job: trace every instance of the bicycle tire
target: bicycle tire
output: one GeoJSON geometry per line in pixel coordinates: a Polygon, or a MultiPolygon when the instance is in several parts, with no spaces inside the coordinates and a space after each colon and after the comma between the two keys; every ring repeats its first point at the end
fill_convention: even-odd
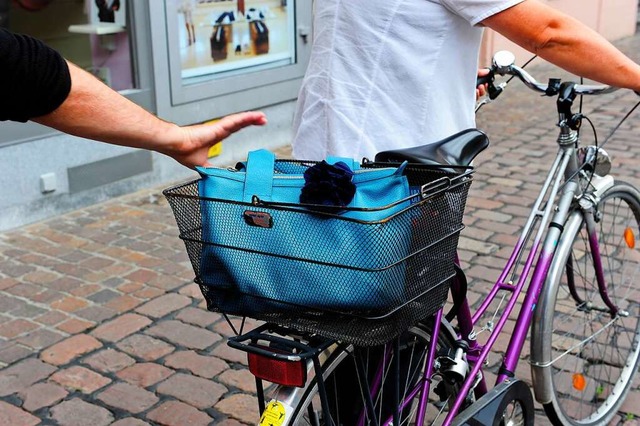
{"type": "Polygon", "coordinates": [[[535,313],[540,321],[535,320],[532,335],[532,360],[545,360],[545,364],[532,367],[537,398],[541,401],[548,417],[555,425],[606,425],[616,414],[624,400],[637,371],[640,349],[640,306],[638,295],[632,287],[635,277],[627,274],[635,274],[640,268],[640,253],[635,249],[640,233],[640,194],[633,186],[618,180],[612,187],[605,191],[598,203],[596,228],[608,294],[615,305],[628,312],[628,316],[619,315],[612,318],[598,291],[593,262],[584,220],[581,214],[576,212],[569,217],[550,272],[552,283],[547,282],[546,293],[538,307],[543,311],[535,313]],[[539,398],[538,389],[544,396],[539,398]],[[554,266],[559,267],[554,275],[554,266]]]}
{"type": "MultiPolygon", "coordinates": [[[[355,425],[364,405],[360,392],[353,355],[354,347],[350,346],[342,350],[336,351],[322,366],[324,381],[329,395],[331,416],[335,426],[355,425]]],[[[314,424],[323,425],[329,424],[320,412],[317,382],[315,377],[306,387],[292,413],[292,421],[288,424],[297,426],[314,424]],[[309,417],[318,414],[312,421],[309,417]]],[[[411,360],[403,365],[424,366],[423,360],[428,351],[428,345],[431,334],[431,326],[421,323],[409,329],[401,339],[401,347],[405,361],[408,356],[411,360]]],[[[376,395],[375,407],[380,423],[391,414],[391,407],[384,395],[387,385],[383,384],[381,388],[383,395],[376,395]]],[[[438,348],[445,347],[452,347],[455,341],[455,337],[443,323],[438,338],[438,348]]],[[[401,414],[402,419],[401,424],[411,424],[406,421],[414,417],[418,404],[414,401],[412,407],[406,408],[401,414]]],[[[402,381],[410,387],[410,378],[424,370],[416,367],[414,371],[408,372],[402,381]]],[[[364,363],[370,367],[371,374],[376,369],[378,357],[373,355],[371,361],[364,363]]],[[[381,347],[367,349],[374,354],[382,351],[381,347]]],[[[372,424],[367,417],[366,425],[372,424]]],[[[391,375],[384,373],[385,379],[391,375]]],[[[430,396],[434,396],[433,387],[430,396]]],[[[400,396],[405,393],[401,389],[400,396]]]]}

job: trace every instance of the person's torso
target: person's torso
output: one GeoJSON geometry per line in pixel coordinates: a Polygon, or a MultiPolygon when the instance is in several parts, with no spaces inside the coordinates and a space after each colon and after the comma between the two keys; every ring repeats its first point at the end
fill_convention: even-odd
{"type": "MultiPolygon", "coordinates": [[[[381,150],[413,146],[443,138],[457,131],[474,126],[474,94],[481,29],[447,8],[438,0],[371,0],[363,1],[324,0],[315,2],[314,41],[311,59],[300,94],[294,125],[294,156],[305,159],[323,159],[329,154],[356,158],[371,157],[381,150]]],[[[500,3],[500,0],[480,0],[480,3],[500,3]]]]}

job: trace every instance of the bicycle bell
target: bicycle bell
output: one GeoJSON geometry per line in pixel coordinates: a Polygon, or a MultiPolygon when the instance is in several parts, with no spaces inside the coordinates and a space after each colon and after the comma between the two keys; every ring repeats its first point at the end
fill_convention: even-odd
{"type": "Polygon", "coordinates": [[[511,66],[515,64],[515,55],[509,51],[503,50],[495,53],[494,57],[493,55],[492,67],[497,73],[502,75],[508,72],[511,66]]]}

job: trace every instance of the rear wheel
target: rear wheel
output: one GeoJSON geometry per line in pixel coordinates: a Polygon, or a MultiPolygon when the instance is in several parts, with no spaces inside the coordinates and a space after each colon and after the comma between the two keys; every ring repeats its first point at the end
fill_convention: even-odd
{"type": "MultiPolygon", "coordinates": [[[[363,415],[365,425],[375,424],[366,412],[363,387],[360,383],[356,361],[356,356],[360,360],[368,385],[372,386],[376,372],[382,360],[385,367],[382,371],[382,384],[372,399],[374,410],[380,424],[393,415],[393,392],[391,362],[392,355],[382,347],[366,348],[356,348],[350,347],[336,353],[323,364],[323,374],[329,400],[331,424],[326,417],[327,413],[322,412],[316,379],[309,383],[298,404],[294,409],[292,425],[318,425],[355,426],[363,415]]],[[[401,400],[409,397],[411,391],[416,388],[422,379],[431,336],[431,325],[418,324],[407,331],[400,339],[400,362],[401,368],[399,392],[401,400]]],[[[432,383],[431,387],[430,400],[438,403],[429,405],[427,412],[428,424],[432,424],[435,419],[443,420],[446,403],[440,403],[433,390],[438,383],[432,383]]],[[[418,392],[404,409],[400,411],[400,425],[414,424],[420,392],[418,392]]],[[[438,349],[454,346],[454,338],[446,327],[442,324],[437,343],[438,349]]]]}
{"type": "Polygon", "coordinates": [[[551,421],[558,425],[605,425],[616,413],[625,398],[637,369],[640,352],[640,287],[637,283],[640,278],[640,252],[636,246],[640,232],[640,198],[638,192],[630,185],[618,182],[603,195],[596,213],[596,226],[600,255],[608,296],[621,312],[612,317],[600,294],[588,236],[583,220],[577,227],[567,227],[573,234],[571,250],[559,250],[563,257],[564,272],[558,275],[559,285],[554,286],[556,293],[543,316],[546,325],[538,334],[551,337],[546,356],[551,369],[545,377],[551,389],[549,402],[543,406],[551,421]]]}

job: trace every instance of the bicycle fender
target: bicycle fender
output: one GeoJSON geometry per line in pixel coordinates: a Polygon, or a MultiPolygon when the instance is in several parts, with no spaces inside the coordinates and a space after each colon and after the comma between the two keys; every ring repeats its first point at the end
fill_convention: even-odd
{"type": "Polygon", "coordinates": [[[531,355],[530,362],[534,393],[536,400],[542,404],[550,403],[553,391],[550,386],[551,380],[551,359],[544,355],[551,353],[551,331],[552,325],[547,323],[553,319],[546,314],[549,309],[553,309],[557,292],[557,288],[560,282],[560,276],[563,272],[564,264],[562,260],[566,258],[572,246],[572,238],[579,228],[583,219],[581,211],[575,210],[570,215],[565,224],[563,233],[558,243],[558,247],[547,275],[544,286],[535,309],[531,332],[531,355]]]}

